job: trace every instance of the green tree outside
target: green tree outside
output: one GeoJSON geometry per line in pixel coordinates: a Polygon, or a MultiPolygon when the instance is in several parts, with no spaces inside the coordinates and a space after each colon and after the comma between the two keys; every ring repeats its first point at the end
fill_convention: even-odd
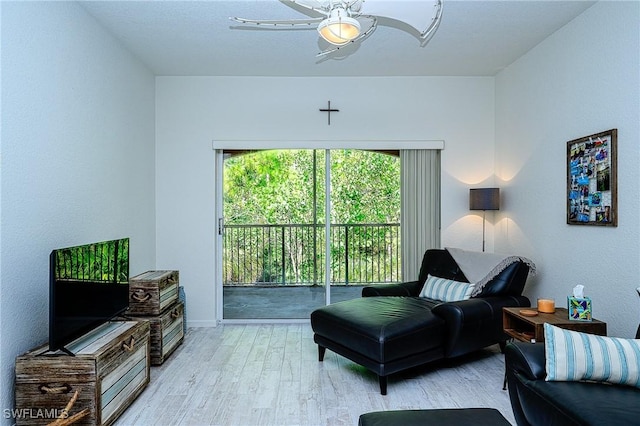
{"type": "MultiPolygon", "coordinates": [[[[248,268],[254,282],[315,282],[323,277],[313,270],[322,265],[323,258],[325,211],[325,150],[316,150],[316,177],[314,181],[314,150],[272,150],[233,157],[225,160],[224,175],[224,209],[225,225],[230,232],[233,225],[289,225],[297,227],[268,228],[267,238],[274,244],[263,245],[265,229],[244,229],[229,240],[225,234],[226,245],[235,247],[236,253],[225,253],[225,282],[243,281],[239,278],[248,268]],[[314,185],[317,202],[314,219],[314,185]],[[311,237],[303,235],[310,230],[314,233],[311,237]],[[277,252],[287,252],[278,257],[277,252]],[[275,229],[280,230],[276,236],[275,229]]],[[[395,265],[379,265],[392,259],[399,237],[389,233],[389,227],[345,226],[360,224],[397,224],[400,218],[400,163],[397,156],[359,150],[331,150],[331,224],[338,231],[349,234],[331,239],[332,266],[338,274],[344,274],[350,263],[352,277],[332,277],[332,281],[360,281],[370,279],[362,275],[363,265],[372,270],[393,270],[395,265]],[[380,251],[386,251],[385,260],[381,260],[380,251]],[[351,241],[346,248],[347,239],[351,241]]],[[[398,277],[386,276],[383,281],[396,281],[398,277]]]]}

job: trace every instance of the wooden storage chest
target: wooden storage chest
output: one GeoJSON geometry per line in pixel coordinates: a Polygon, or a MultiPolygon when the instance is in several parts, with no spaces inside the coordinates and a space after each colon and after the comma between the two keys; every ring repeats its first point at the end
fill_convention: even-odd
{"type": "Polygon", "coordinates": [[[129,309],[128,314],[133,315],[158,315],[178,300],[179,275],[179,271],[148,271],[129,279],[129,309]]]}
{"type": "Polygon", "coordinates": [[[150,341],[151,365],[161,365],[168,356],[183,342],[184,336],[184,330],[183,326],[184,318],[184,306],[182,302],[178,301],[160,315],[147,317],[140,317],[141,320],[148,320],[150,324],[150,341]]]}
{"type": "Polygon", "coordinates": [[[76,356],[58,353],[51,354],[45,345],[17,357],[15,369],[16,378],[15,395],[16,401],[15,420],[17,425],[36,425],[47,424],[53,421],[78,390],[78,397],[69,414],[73,415],[87,408],[90,412],[77,423],[87,425],[108,425],[114,422],[119,416],[144,389],[150,380],[150,326],[147,321],[121,321],[105,323],[66,347],[76,356]]]}

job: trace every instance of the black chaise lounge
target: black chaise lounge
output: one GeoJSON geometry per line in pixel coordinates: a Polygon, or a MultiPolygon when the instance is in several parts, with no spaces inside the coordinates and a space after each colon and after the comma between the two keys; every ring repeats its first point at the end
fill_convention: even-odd
{"type": "MultiPolygon", "coordinates": [[[[381,394],[385,395],[387,391],[387,375],[443,358],[453,358],[498,343],[503,347],[507,339],[502,327],[502,307],[530,306],[529,299],[521,295],[525,283],[534,266],[527,258],[508,256],[486,276],[480,288],[476,288],[477,293],[467,300],[443,302],[419,295],[428,275],[463,282],[470,282],[452,256],[453,249],[431,249],[424,254],[418,281],[365,287],[360,298],[333,304],[315,310],[311,315],[311,323],[314,334],[314,341],[318,344],[319,360],[323,360],[325,350],[329,349],[367,368],[378,375],[381,394]]],[[[465,256],[484,258],[484,254],[477,252],[465,252],[465,256]]]]}

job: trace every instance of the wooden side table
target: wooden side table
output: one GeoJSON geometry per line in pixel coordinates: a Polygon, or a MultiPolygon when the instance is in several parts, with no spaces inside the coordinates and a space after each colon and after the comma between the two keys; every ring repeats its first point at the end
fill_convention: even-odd
{"type": "Polygon", "coordinates": [[[523,310],[530,310],[535,311],[535,308],[528,309],[519,307],[513,308],[503,308],[503,327],[505,334],[516,340],[533,343],[544,341],[544,323],[549,323],[558,327],[570,330],[599,335],[606,336],[607,332],[606,327],[606,323],[595,319],[591,321],[577,321],[568,319],[568,312],[566,308],[556,308],[555,313],[539,313],[535,316],[525,316],[519,312],[523,310]]]}

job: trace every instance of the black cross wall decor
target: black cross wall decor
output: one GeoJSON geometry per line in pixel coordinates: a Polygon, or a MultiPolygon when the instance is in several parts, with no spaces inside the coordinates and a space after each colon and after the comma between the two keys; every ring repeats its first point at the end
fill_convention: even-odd
{"type": "Polygon", "coordinates": [[[332,102],[328,101],[328,107],[323,109],[324,108],[319,109],[319,111],[323,112],[327,112],[328,116],[328,125],[330,125],[330,118],[331,112],[339,112],[339,109],[332,109],[331,107],[331,103],[332,102]]]}

